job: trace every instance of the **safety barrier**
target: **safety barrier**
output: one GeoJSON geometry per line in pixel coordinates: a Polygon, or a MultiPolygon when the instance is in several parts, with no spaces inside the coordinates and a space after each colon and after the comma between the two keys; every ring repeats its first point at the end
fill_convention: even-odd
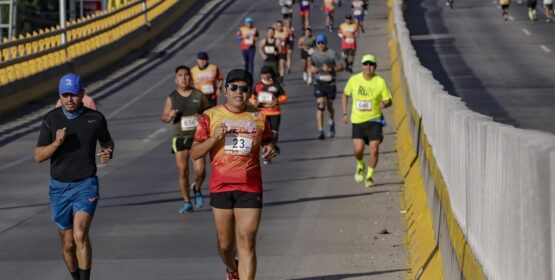
{"type": "Polygon", "coordinates": [[[13,110],[29,102],[40,98],[46,94],[54,92],[56,88],[56,78],[65,72],[72,71],[86,77],[116,62],[131,52],[140,48],[145,44],[160,34],[171,24],[185,13],[198,0],[135,0],[130,1],[116,9],[83,18],[73,22],[68,22],[65,30],[58,27],[48,30],[43,30],[8,41],[4,41],[0,46],[0,115],[13,110]]]}
{"type": "Polygon", "coordinates": [[[391,9],[389,26],[392,37],[390,44],[392,68],[392,82],[395,125],[398,133],[397,144],[400,174],[405,177],[404,200],[405,216],[408,230],[406,240],[409,250],[411,271],[409,279],[554,279],[555,259],[555,213],[551,206],[555,201],[555,136],[547,133],[520,129],[494,122],[489,117],[470,111],[459,98],[449,95],[433,77],[432,73],[421,65],[412,46],[408,30],[401,11],[402,1],[389,0],[391,9]]]}

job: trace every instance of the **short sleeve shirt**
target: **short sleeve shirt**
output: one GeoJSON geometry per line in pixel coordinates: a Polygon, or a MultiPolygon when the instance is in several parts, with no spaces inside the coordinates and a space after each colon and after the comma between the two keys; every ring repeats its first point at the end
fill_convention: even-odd
{"type": "Polygon", "coordinates": [[[42,147],[50,144],[56,139],[56,130],[66,127],[66,136],[62,145],[55,151],[50,160],[50,174],[53,179],[66,183],[80,181],[95,175],[97,170],[96,163],[96,147],[97,141],[106,142],[111,139],[108,129],[105,117],[99,112],[85,107],[83,112],[79,117],[70,120],[66,118],[61,108],[57,108],[47,113],[44,118],[41,127],[37,147],[42,147]]]}
{"type": "Polygon", "coordinates": [[[331,71],[331,72],[324,71],[321,69],[325,63],[326,64],[331,67],[335,67],[337,65],[342,65],[343,63],[341,58],[339,54],[335,50],[328,48],[325,52],[315,51],[311,56],[311,61],[312,65],[320,69],[316,74],[316,79],[320,81],[320,77],[326,75],[330,75],[335,79],[335,72],[331,71]]]}
{"type": "Polygon", "coordinates": [[[200,118],[195,137],[195,142],[203,142],[210,138],[211,132],[215,130],[217,126],[223,123],[226,125],[226,134],[210,149],[211,164],[210,187],[210,193],[215,193],[240,190],[245,192],[262,193],[262,183],[260,161],[260,149],[263,143],[269,142],[274,139],[265,114],[252,106],[248,106],[245,112],[238,113],[232,112],[224,105],[219,105],[205,111],[200,118]]]}
{"type": "Polygon", "coordinates": [[[365,80],[362,73],[359,73],[354,75],[350,78],[345,86],[344,93],[348,96],[352,96],[352,107],[350,120],[354,124],[358,124],[377,118],[381,117],[382,113],[380,107],[380,102],[383,101],[391,100],[392,97],[385,81],[382,77],[376,74],[369,80],[365,80]]]}

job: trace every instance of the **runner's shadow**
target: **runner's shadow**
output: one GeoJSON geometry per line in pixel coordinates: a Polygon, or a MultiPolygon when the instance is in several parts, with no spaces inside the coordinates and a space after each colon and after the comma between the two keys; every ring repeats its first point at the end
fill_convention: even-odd
{"type": "Polygon", "coordinates": [[[376,271],[361,273],[348,273],[344,274],[326,275],[310,277],[298,278],[291,278],[287,280],[341,280],[356,277],[366,276],[379,275],[398,272],[408,271],[408,269],[394,269],[390,270],[376,271]]]}
{"type": "Polygon", "coordinates": [[[291,204],[301,203],[315,201],[320,201],[333,200],[347,198],[359,197],[372,195],[377,194],[391,192],[388,190],[381,190],[377,191],[369,192],[362,193],[341,195],[321,196],[317,197],[299,198],[299,199],[279,201],[264,203],[264,207],[270,207],[286,205],[291,204]]]}

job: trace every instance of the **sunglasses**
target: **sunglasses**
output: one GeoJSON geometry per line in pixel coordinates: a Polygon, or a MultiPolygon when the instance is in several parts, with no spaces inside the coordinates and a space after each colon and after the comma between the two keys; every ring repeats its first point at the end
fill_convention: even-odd
{"type": "Polygon", "coordinates": [[[239,89],[240,91],[245,93],[250,92],[250,87],[248,86],[240,86],[236,84],[228,84],[227,87],[229,89],[232,91],[237,91],[239,89]]]}
{"type": "Polygon", "coordinates": [[[317,45],[322,45],[326,44],[326,42],[316,42],[317,45]]]}
{"type": "Polygon", "coordinates": [[[376,64],[372,62],[368,61],[363,63],[364,66],[368,66],[373,65],[371,66],[376,66],[376,64]]]}

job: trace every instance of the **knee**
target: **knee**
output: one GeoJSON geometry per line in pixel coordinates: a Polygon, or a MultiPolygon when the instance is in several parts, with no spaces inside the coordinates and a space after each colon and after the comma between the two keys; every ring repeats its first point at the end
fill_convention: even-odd
{"type": "Polygon", "coordinates": [[[325,107],[326,107],[324,103],[323,102],[319,102],[318,104],[317,102],[317,110],[320,111],[325,111],[325,107]]]}
{"type": "Polygon", "coordinates": [[[255,246],[255,238],[256,238],[254,233],[251,233],[239,232],[237,236],[238,242],[238,247],[245,250],[254,250],[255,246]]]}
{"type": "Polygon", "coordinates": [[[63,242],[62,247],[63,245],[63,250],[67,252],[74,252],[76,248],[76,246],[75,241],[71,238],[66,238],[61,242],[63,242]]]}
{"type": "Polygon", "coordinates": [[[81,245],[85,243],[88,237],[86,231],[81,229],[74,229],[73,237],[74,237],[75,242],[77,245],[81,245]]]}
{"type": "Polygon", "coordinates": [[[220,255],[227,255],[234,254],[235,252],[235,247],[233,242],[218,242],[218,251],[220,255]]]}
{"type": "Polygon", "coordinates": [[[182,166],[180,166],[179,169],[179,176],[183,178],[188,176],[189,174],[188,166],[186,165],[182,166]]]}

